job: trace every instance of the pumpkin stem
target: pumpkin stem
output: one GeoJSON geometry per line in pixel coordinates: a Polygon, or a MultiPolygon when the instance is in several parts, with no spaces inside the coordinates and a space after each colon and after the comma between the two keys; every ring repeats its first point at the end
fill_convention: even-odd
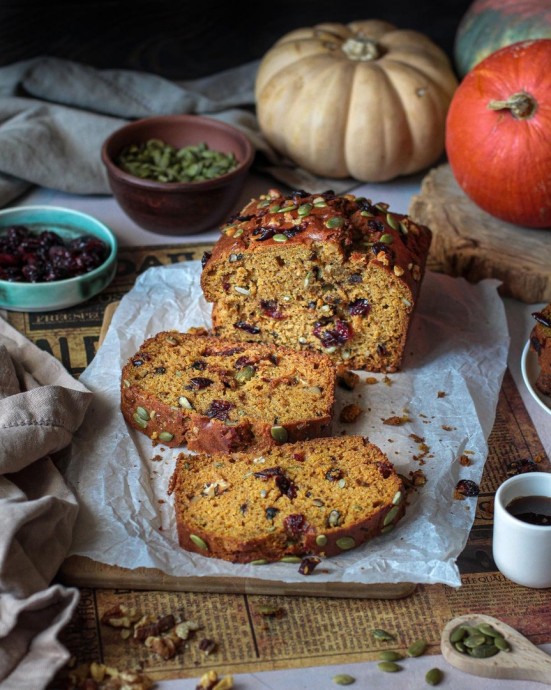
{"type": "Polygon", "coordinates": [[[359,61],[370,61],[378,59],[383,53],[381,46],[375,40],[358,35],[347,39],[342,45],[341,48],[349,59],[359,61]]]}
{"type": "Polygon", "coordinates": [[[523,120],[532,117],[535,113],[537,109],[537,103],[533,96],[524,92],[519,92],[512,95],[506,100],[502,101],[498,100],[493,100],[488,103],[488,108],[495,110],[502,110],[506,109],[510,111],[511,115],[517,119],[523,120]]]}

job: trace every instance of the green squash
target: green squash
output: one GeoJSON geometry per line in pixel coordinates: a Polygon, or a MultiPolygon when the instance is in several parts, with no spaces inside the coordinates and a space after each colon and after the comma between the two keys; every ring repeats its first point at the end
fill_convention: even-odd
{"type": "Polygon", "coordinates": [[[526,39],[551,38],[551,0],[474,0],[461,20],[456,33],[454,47],[454,59],[457,72],[461,78],[483,59],[500,48],[526,39]]]}

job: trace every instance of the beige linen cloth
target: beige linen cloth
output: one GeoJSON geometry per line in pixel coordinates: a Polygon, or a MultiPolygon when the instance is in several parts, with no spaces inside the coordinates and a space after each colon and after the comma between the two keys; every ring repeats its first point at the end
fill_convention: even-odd
{"type": "Polygon", "coordinates": [[[330,189],[342,193],[358,184],[350,178],[337,180],[317,177],[278,154],[262,135],[254,111],[255,100],[254,87],[258,60],[197,80],[174,82],[153,74],[129,70],[113,69],[99,70],[80,63],[46,56],[0,67],[0,207],[7,205],[35,184],[73,194],[111,194],[100,154],[103,141],[114,131],[129,121],[150,116],[190,113],[219,119],[241,130],[249,138],[257,153],[254,168],[293,188],[321,192],[330,189]]]}
{"type": "Polygon", "coordinates": [[[51,583],[69,548],[78,507],[75,497],[67,487],[56,465],[62,458],[67,459],[73,435],[82,422],[92,394],[71,376],[55,358],[39,349],[0,318],[0,689],[5,690],[42,690],[70,656],[58,639],[59,632],[69,620],[78,601],[78,590],[51,583]]]}

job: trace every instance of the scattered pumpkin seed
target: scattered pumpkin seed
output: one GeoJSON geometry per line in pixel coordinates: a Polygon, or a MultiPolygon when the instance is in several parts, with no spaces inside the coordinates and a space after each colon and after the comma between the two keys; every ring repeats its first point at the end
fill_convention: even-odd
{"type": "Polygon", "coordinates": [[[404,657],[399,652],[392,650],[384,650],[379,652],[378,656],[380,660],[385,661],[389,661],[394,662],[402,659],[404,657]]]}
{"type": "Polygon", "coordinates": [[[457,626],[450,635],[450,642],[453,644],[462,640],[467,634],[466,629],[462,626],[457,626]]]}
{"type": "Polygon", "coordinates": [[[335,675],[332,679],[335,684],[344,686],[353,684],[357,680],[352,676],[348,674],[344,674],[339,674],[335,675]]]}
{"type": "Polygon", "coordinates": [[[443,677],[442,671],[438,668],[434,667],[429,670],[425,675],[425,680],[428,685],[434,686],[438,685],[441,681],[443,677]]]}
{"type": "Polygon", "coordinates": [[[396,517],[397,516],[400,509],[400,505],[394,505],[389,511],[386,515],[383,521],[383,526],[385,527],[390,525],[396,517]]]}
{"type": "Polygon", "coordinates": [[[307,203],[300,206],[299,207],[297,211],[297,214],[302,217],[307,216],[311,211],[313,207],[312,203],[307,203]]]}
{"type": "Polygon", "coordinates": [[[159,433],[159,437],[158,437],[160,441],[169,442],[173,440],[174,436],[175,435],[171,433],[166,431],[163,431],[159,433]]]}
{"type": "Polygon", "coordinates": [[[191,410],[194,408],[189,400],[189,399],[184,396],[180,396],[179,399],[179,405],[184,408],[187,409],[191,410]]]}
{"type": "Polygon", "coordinates": [[[279,443],[285,443],[288,438],[288,433],[285,427],[278,425],[274,425],[271,429],[271,435],[274,440],[279,443]]]}
{"type": "Polygon", "coordinates": [[[414,642],[408,647],[407,652],[408,656],[413,657],[418,657],[422,655],[426,650],[427,646],[427,642],[423,639],[419,639],[414,642]]]}
{"type": "Polygon", "coordinates": [[[208,551],[209,549],[208,545],[202,538],[197,535],[193,534],[190,534],[190,540],[199,548],[203,550],[208,551]]]}
{"type": "Polygon", "coordinates": [[[381,529],[381,534],[387,534],[395,529],[395,525],[392,523],[385,526],[381,529]]]}
{"type": "Polygon", "coordinates": [[[312,500],[312,502],[314,506],[318,507],[322,507],[325,505],[324,501],[318,498],[312,500]]]}
{"type": "Polygon", "coordinates": [[[480,633],[476,634],[472,634],[465,638],[463,641],[466,647],[471,649],[482,645],[486,643],[486,636],[480,633]]]}
{"type": "Polygon", "coordinates": [[[242,235],[244,231],[241,227],[237,229],[233,235],[234,238],[236,238],[242,235]]]}
{"type": "Polygon", "coordinates": [[[341,489],[346,487],[346,480],[343,478],[338,481],[338,485],[341,489]]]}
{"type": "Polygon", "coordinates": [[[136,413],[133,416],[133,418],[136,423],[140,428],[145,429],[147,426],[147,422],[136,413]]]}
{"type": "Polygon", "coordinates": [[[234,290],[238,293],[246,296],[250,295],[250,289],[244,287],[238,286],[234,286],[234,290]]]}
{"type": "Polygon", "coordinates": [[[299,563],[302,561],[301,557],[292,555],[288,555],[283,557],[279,560],[282,562],[289,563],[299,563]]]}
{"type": "Polygon", "coordinates": [[[381,671],[386,672],[396,672],[400,671],[402,667],[396,663],[391,661],[382,661],[378,663],[378,667],[381,671]]]}
{"type": "Polygon", "coordinates": [[[361,216],[366,217],[373,217],[374,215],[374,214],[366,210],[362,210],[360,213],[361,216]]]}
{"type": "Polygon", "coordinates": [[[321,547],[325,546],[327,543],[327,536],[323,534],[321,534],[316,536],[316,544],[321,547]]]}
{"type": "Polygon", "coordinates": [[[386,220],[388,225],[394,229],[397,230],[399,229],[399,222],[397,218],[391,213],[387,213],[386,220]]]}
{"type": "Polygon", "coordinates": [[[385,244],[392,244],[394,240],[394,239],[392,235],[388,233],[384,233],[380,238],[379,241],[385,244]]]}
{"type": "Polygon", "coordinates": [[[333,229],[338,228],[342,226],[344,222],[343,218],[339,216],[334,216],[325,221],[324,225],[329,229],[333,229]]]}
{"type": "Polygon", "coordinates": [[[282,243],[287,242],[289,238],[288,237],[287,235],[280,233],[278,233],[273,235],[272,239],[276,242],[278,242],[282,243]]]}
{"type": "Polygon", "coordinates": [[[500,652],[501,651],[508,652],[512,650],[510,645],[504,637],[500,636],[496,636],[495,638],[494,636],[494,644],[500,652]]]}
{"type": "Polygon", "coordinates": [[[393,498],[392,503],[393,505],[397,505],[401,503],[402,499],[402,493],[401,491],[397,491],[393,498]]]}
{"type": "Polygon", "coordinates": [[[251,365],[247,365],[238,370],[239,371],[235,374],[235,378],[238,382],[243,383],[250,380],[253,376],[255,372],[255,368],[251,365]]]}
{"type": "Polygon", "coordinates": [[[487,643],[489,644],[483,644],[470,649],[469,653],[471,657],[478,658],[488,658],[493,656],[497,654],[499,650],[495,644],[487,643]]]}
{"type": "Polygon", "coordinates": [[[335,527],[339,526],[340,522],[341,516],[340,512],[337,510],[332,510],[329,514],[328,519],[328,523],[329,527],[335,527]]]}
{"type": "Polygon", "coordinates": [[[277,213],[279,210],[280,209],[280,205],[278,204],[272,204],[269,208],[269,212],[272,213],[277,213]]]}
{"type": "Polygon", "coordinates": [[[380,641],[391,641],[396,638],[390,633],[383,629],[376,628],[372,630],[372,634],[374,638],[380,641]]]}
{"type": "Polygon", "coordinates": [[[343,551],[352,549],[357,545],[353,537],[348,536],[344,536],[336,540],[336,545],[343,551]]]}
{"type": "Polygon", "coordinates": [[[494,638],[498,636],[502,636],[489,624],[483,622],[476,626],[477,630],[484,635],[494,638]]]}
{"type": "Polygon", "coordinates": [[[123,379],[123,383],[124,387],[128,388],[131,385],[129,380],[127,379],[123,379]]]}
{"type": "Polygon", "coordinates": [[[136,409],[136,414],[142,419],[146,421],[150,420],[150,416],[148,412],[145,408],[138,406],[136,409]]]}
{"type": "Polygon", "coordinates": [[[268,563],[269,562],[265,559],[259,559],[251,561],[248,563],[251,565],[257,566],[258,565],[264,565],[268,563]]]}

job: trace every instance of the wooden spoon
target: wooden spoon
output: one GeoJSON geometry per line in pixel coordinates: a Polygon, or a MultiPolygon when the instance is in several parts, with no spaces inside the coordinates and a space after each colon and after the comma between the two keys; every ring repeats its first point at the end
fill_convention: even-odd
{"type": "Polygon", "coordinates": [[[453,619],[447,623],[442,632],[441,641],[442,654],[448,663],[460,670],[470,674],[489,678],[529,680],[551,685],[551,657],[539,649],[518,631],[499,620],[490,616],[478,614],[467,614],[453,619]],[[489,658],[478,659],[457,651],[449,639],[452,631],[461,624],[477,625],[484,622],[489,624],[496,630],[501,633],[511,646],[511,651],[505,652],[501,651],[489,658]]]}

